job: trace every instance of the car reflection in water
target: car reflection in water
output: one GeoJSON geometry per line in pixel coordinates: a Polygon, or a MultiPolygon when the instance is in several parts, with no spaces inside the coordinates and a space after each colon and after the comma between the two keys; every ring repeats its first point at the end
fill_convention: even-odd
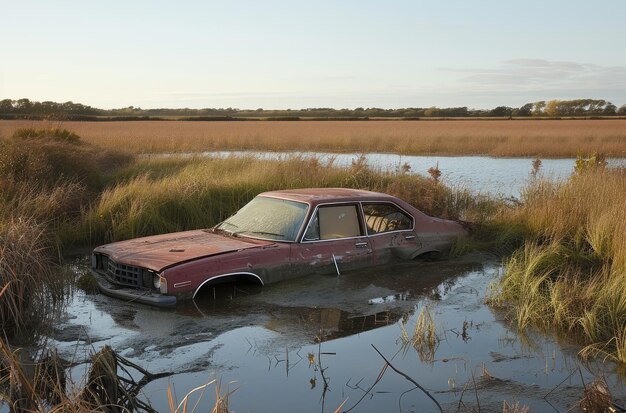
{"type": "Polygon", "coordinates": [[[254,325],[282,334],[293,345],[299,345],[349,336],[395,323],[412,312],[419,301],[425,298],[436,299],[454,284],[456,278],[480,267],[477,263],[462,263],[449,261],[403,263],[387,267],[335,276],[315,276],[262,288],[251,284],[232,284],[220,286],[214,290],[208,290],[191,302],[176,308],[175,313],[180,319],[194,319],[198,327],[210,325],[213,338],[228,329],[254,325]],[[224,320],[224,325],[220,325],[219,320],[224,320]]]}

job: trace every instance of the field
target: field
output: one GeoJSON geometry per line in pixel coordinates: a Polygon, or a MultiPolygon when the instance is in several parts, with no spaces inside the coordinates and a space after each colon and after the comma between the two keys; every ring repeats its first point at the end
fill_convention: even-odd
{"type": "MultiPolygon", "coordinates": [[[[455,255],[478,250],[492,252],[501,256],[505,273],[495,281],[486,299],[493,308],[500,309],[520,331],[543,329],[583,346],[580,355],[626,365],[626,196],[626,171],[607,168],[602,158],[577,159],[576,171],[567,181],[556,183],[532,176],[519,202],[476,196],[463,188],[447,188],[435,172],[425,178],[406,170],[384,171],[368,166],[366,157],[356,157],[351,166],[345,168],[296,155],[278,160],[264,160],[253,157],[138,157],[128,153],[238,149],[366,151],[402,152],[413,143],[429,146],[428,153],[513,155],[516,149],[529,151],[525,155],[542,156],[574,156],[578,153],[596,151],[615,156],[625,156],[624,121],[568,121],[306,122],[137,122],[62,124],[77,134],[61,129],[23,130],[13,136],[14,128],[44,126],[36,122],[0,122],[0,323],[8,337],[37,340],[36,326],[49,323],[76,281],[60,271],[60,257],[77,248],[85,251],[100,243],[165,232],[208,227],[224,219],[261,191],[283,188],[316,187],[349,187],[374,190],[397,195],[429,214],[473,222],[473,236],[455,246],[455,255]],[[523,136],[523,124],[532,134],[523,136]],[[43,321],[39,314],[50,314],[43,321]]],[[[8,347],[3,346],[0,355],[14,364],[8,347]]],[[[0,376],[0,392],[9,380],[0,376]]]]}
{"type": "Polygon", "coordinates": [[[609,120],[459,120],[413,121],[246,121],[211,122],[156,121],[96,122],[0,121],[0,137],[9,137],[19,128],[61,127],[75,132],[85,141],[102,147],[120,149],[136,153],[187,152],[233,150],[350,152],[359,153],[376,152],[421,155],[431,154],[446,155],[487,155],[501,157],[520,156],[549,158],[574,157],[581,153],[601,153],[610,157],[626,157],[626,119],[609,120]]]}

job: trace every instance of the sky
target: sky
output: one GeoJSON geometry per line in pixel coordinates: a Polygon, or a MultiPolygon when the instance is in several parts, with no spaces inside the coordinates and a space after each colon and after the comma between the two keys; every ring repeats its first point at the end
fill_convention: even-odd
{"type": "Polygon", "coordinates": [[[586,98],[605,99],[619,106],[626,103],[626,1],[528,0],[516,2],[499,0],[395,1],[344,0],[328,1],[182,1],[72,1],[0,0],[0,98],[78,102],[100,108],[138,107],[276,109],[322,107],[344,108],[367,107],[393,108],[466,106],[477,110],[503,106],[515,107],[541,100],[586,98]]]}

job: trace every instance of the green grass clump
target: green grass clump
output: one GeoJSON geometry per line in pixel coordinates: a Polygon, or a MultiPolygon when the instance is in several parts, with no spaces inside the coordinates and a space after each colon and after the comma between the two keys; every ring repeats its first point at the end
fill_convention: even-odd
{"type": "Polygon", "coordinates": [[[15,131],[12,136],[15,139],[27,140],[44,139],[52,139],[56,141],[60,141],[72,144],[79,144],[80,138],[76,133],[62,128],[50,127],[52,128],[22,128],[15,131]]]}
{"type": "Polygon", "coordinates": [[[507,307],[520,329],[533,325],[562,332],[586,345],[583,355],[603,355],[626,363],[626,172],[595,167],[574,175],[566,183],[554,184],[536,182],[526,191],[524,204],[510,212],[501,221],[523,226],[527,230],[525,246],[505,260],[505,273],[490,300],[493,305],[507,307]]]}
{"type": "Polygon", "coordinates": [[[96,279],[92,274],[88,273],[84,273],[79,276],[76,281],[76,287],[85,292],[86,294],[91,295],[97,294],[100,290],[99,289],[98,283],[96,279]]]}

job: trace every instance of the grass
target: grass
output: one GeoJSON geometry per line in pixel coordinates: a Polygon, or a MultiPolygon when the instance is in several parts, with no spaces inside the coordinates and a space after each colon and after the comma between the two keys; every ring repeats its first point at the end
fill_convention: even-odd
{"type": "Polygon", "coordinates": [[[23,128],[16,130],[13,134],[13,138],[24,140],[32,140],[34,139],[39,140],[48,138],[52,138],[53,140],[73,144],[79,144],[81,138],[76,134],[66,129],[58,127],[51,127],[47,128],[23,128]]]}
{"type": "Polygon", "coordinates": [[[177,403],[173,390],[173,385],[168,385],[167,391],[170,413],[194,413],[198,408],[205,391],[208,386],[215,383],[215,401],[211,410],[211,413],[231,413],[229,406],[229,398],[238,388],[234,389],[222,395],[220,384],[214,379],[205,384],[197,387],[185,394],[181,401],[177,403]],[[196,403],[192,406],[189,405],[191,396],[195,395],[195,393],[200,393],[197,397],[196,403]]]}
{"type": "Polygon", "coordinates": [[[45,325],[53,316],[63,299],[68,281],[60,269],[60,230],[73,224],[103,186],[108,172],[132,159],[127,155],[97,148],[83,142],[71,132],[55,129],[17,131],[12,138],[0,140],[0,286],[7,287],[0,303],[0,325],[7,336],[34,336],[37,326],[45,325]]]}
{"type": "Polygon", "coordinates": [[[433,362],[436,351],[440,341],[436,331],[436,326],[433,318],[431,314],[429,306],[425,306],[421,310],[416,323],[410,343],[416,350],[421,361],[431,363],[433,362]]]}
{"type": "Polygon", "coordinates": [[[41,185],[52,187],[58,184],[64,184],[70,181],[79,183],[92,190],[99,190],[105,185],[104,176],[116,169],[128,164],[132,160],[132,156],[118,151],[103,149],[83,141],[75,133],[59,128],[33,129],[17,129],[11,137],[0,140],[0,179],[5,180],[9,179],[20,182],[36,182],[41,185]]]}
{"type": "Polygon", "coordinates": [[[47,237],[45,227],[31,219],[23,218],[13,218],[4,222],[0,222],[0,284],[3,288],[3,296],[0,302],[0,324],[4,333],[10,336],[30,336],[35,326],[39,326],[50,320],[55,312],[51,311],[59,306],[63,297],[64,289],[64,279],[54,259],[54,246],[47,237]]]}
{"type": "Polygon", "coordinates": [[[49,124],[43,121],[0,121],[0,136],[8,137],[25,128],[64,128],[80,136],[82,141],[112,149],[122,148],[133,153],[189,152],[235,150],[355,152],[380,152],[419,155],[433,154],[444,155],[469,155],[554,157],[575,157],[580,153],[603,153],[611,157],[626,157],[626,119],[612,120],[480,120],[422,121],[372,121],[242,122],[169,122],[165,121],[135,122],[71,122],[49,124]]]}
{"type": "Polygon", "coordinates": [[[277,189],[316,187],[347,187],[373,190],[397,195],[428,213],[439,216],[462,218],[477,204],[468,191],[454,191],[429,178],[398,172],[385,172],[376,170],[368,166],[365,158],[357,158],[351,168],[342,168],[322,163],[318,160],[295,156],[275,161],[261,160],[253,157],[243,158],[145,159],[122,171],[117,176],[118,184],[104,190],[97,201],[81,217],[79,225],[72,225],[64,239],[94,244],[152,234],[213,226],[233,213],[260,192],[277,189]]]}
{"type": "Polygon", "coordinates": [[[553,184],[537,181],[526,191],[524,204],[500,218],[500,225],[513,224],[525,228],[525,245],[513,253],[505,262],[505,273],[489,300],[494,305],[507,308],[520,329],[535,326],[562,333],[586,346],[580,354],[588,356],[600,356],[626,363],[626,212],[626,172],[622,170],[608,170],[604,168],[590,168],[575,175],[565,183],[553,184]]]}

